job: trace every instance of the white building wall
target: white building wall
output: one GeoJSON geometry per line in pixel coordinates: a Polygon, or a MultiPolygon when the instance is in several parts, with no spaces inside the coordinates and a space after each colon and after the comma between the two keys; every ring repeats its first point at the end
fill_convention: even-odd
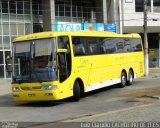
{"type": "MultiPolygon", "coordinates": [[[[123,4],[122,5],[122,9],[123,13],[122,11],[123,27],[123,33],[127,33],[134,32],[142,33],[143,31],[143,26],[144,22],[143,21],[144,17],[143,12],[135,12],[135,0],[122,0],[123,4]]],[[[150,12],[148,12],[148,31],[149,33],[153,33],[160,32],[160,13],[155,13],[154,14],[153,9],[150,10],[152,11],[150,12]],[[154,21],[151,19],[158,19],[158,21],[154,21]]],[[[153,8],[153,3],[152,5],[153,0],[151,0],[151,8],[152,8],[153,8]]]]}

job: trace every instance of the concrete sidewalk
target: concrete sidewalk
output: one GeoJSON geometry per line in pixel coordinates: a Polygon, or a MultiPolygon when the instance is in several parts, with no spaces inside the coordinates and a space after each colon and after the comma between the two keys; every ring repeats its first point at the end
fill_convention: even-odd
{"type": "Polygon", "coordinates": [[[11,93],[11,79],[3,80],[5,79],[0,79],[0,96],[11,93]]]}
{"type": "Polygon", "coordinates": [[[149,76],[147,76],[153,78],[160,77],[160,68],[150,68],[149,71],[149,76]]]}
{"type": "MultiPolygon", "coordinates": [[[[3,80],[5,79],[0,79],[0,96],[3,95],[11,93],[11,79],[3,80]]],[[[150,78],[160,78],[160,68],[150,68],[149,71],[149,76],[147,77],[143,77],[143,79],[150,78]]]]}

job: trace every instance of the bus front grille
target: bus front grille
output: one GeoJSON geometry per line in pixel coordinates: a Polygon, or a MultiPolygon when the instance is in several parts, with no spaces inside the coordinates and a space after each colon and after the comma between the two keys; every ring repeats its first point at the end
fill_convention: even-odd
{"type": "Polygon", "coordinates": [[[24,91],[31,90],[40,90],[41,88],[41,86],[37,86],[35,87],[21,87],[21,90],[26,90],[24,91]]]}

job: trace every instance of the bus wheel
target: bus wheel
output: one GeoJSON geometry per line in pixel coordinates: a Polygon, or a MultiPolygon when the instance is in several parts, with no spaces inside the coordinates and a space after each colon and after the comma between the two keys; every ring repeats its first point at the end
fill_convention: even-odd
{"type": "Polygon", "coordinates": [[[128,85],[132,85],[133,83],[134,75],[133,77],[133,72],[134,71],[130,70],[129,73],[127,84],[128,85]]]}
{"type": "Polygon", "coordinates": [[[122,72],[121,75],[121,82],[119,86],[120,88],[124,88],[126,85],[127,81],[127,77],[125,72],[122,72]]]}
{"type": "Polygon", "coordinates": [[[75,101],[79,101],[80,99],[80,86],[78,81],[75,81],[73,91],[73,100],[75,101]]]}

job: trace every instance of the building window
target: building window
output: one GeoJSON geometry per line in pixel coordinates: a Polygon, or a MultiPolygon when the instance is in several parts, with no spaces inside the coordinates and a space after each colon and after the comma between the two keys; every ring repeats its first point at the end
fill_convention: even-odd
{"type": "Polygon", "coordinates": [[[30,14],[30,2],[24,2],[24,13],[26,14],[30,14]]]}
{"type": "Polygon", "coordinates": [[[3,47],[2,42],[2,36],[0,36],[0,49],[4,48],[3,47]]]}
{"type": "MultiPolygon", "coordinates": [[[[144,10],[144,0],[135,0],[135,11],[138,12],[143,12],[144,10]]],[[[151,11],[151,0],[148,0],[147,3],[147,8],[150,13],[151,11]]]]}
{"type": "Polygon", "coordinates": [[[82,8],[81,7],[77,7],[78,15],[78,17],[82,17],[82,8]]]}
{"type": "MultiPolygon", "coordinates": [[[[11,56],[11,51],[5,51],[4,53],[5,53],[5,62],[6,62],[6,58],[7,58],[7,56],[11,56]]],[[[11,77],[11,72],[6,72],[6,78],[10,78],[11,77]]],[[[5,69],[7,69],[6,65],[5,65],[5,69]]],[[[11,63],[8,63],[9,65],[11,65],[11,63]]],[[[6,63],[5,64],[6,64],[6,63]]]]}
{"type": "Polygon", "coordinates": [[[57,5],[55,5],[55,15],[58,16],[58,14],[59,10],[57,5]]]}
{"type": "Polygon", "coordinates": [[[16,37],[21,36],[35,32],[43,31],[43,25],[42,6],[43,6],[41,0],[0,0],[0,78],[6,78],[11,77],[11,74],[9,74],[6,72],[5,61],[6,56],[11,54],[11,46],[13,41],[16,37]]]}
{"type": "Polygon", "coordinates": [[[4,78],[4,65],[0,65],[0,78],[4,78]]]}
{"type": "Polygon", "coordinates": [[[33,31],[34,33],[38,32],[42,32],[43,31],[43,27],[41,23],[34,23],[33,26],[33,31]]]}
{"type": "MultiPolygon", "coordinates": [[[[0,24],[0,35],[2,35],[2,28],[0,24]]],[[[1,41],[1,40],[0,39],[0,41],[1,41]]]]}
{"type": "Polygon", "coordinates": [[[16,23],[13,22],[10,27],[11,27],[11,35],[17,35],[17,27],[16,23]]]}
{"type": "Polygon", "coordinates": [[[59,16],[64,16],[64,7],[65,6],[61,5],[59,7],[59,16]]]}
{"type": "Polygon", "coordinates": [[[74,6],[72,8],[72,17],[77,17],[77,8],[78,7],[74,6]]]}
{"type": "Polygon", "coordinates": [[[23,36],[24,34],[24,30],[25,28],[23,23],[19,23],[18,25],[17,23],[18,31],[18,36],[23,36]]]}
{"type": "Polygon", "coordinates": [[[16,22],[16,14],[10,14],[10,21],[12,22],[16,22]]]}
{"type": "Polygon", "coordinates": [[[153,0],[153,4],[154,12],[160,12],[160,0],[153,0]]]}
{"type": "Polygon", "coordinates": [[[70,17],[71,15],[71,10],[70,6],[66,6],[65,9],[65,16],[66,16],[70,17]]]}
{"type": "Polygon", "coordinates": [[[94,9],[95,6],[93,1],[89,0],[85,1],[73,0],[64,1],[60,0],[55,0],[55,12],[56,20],[66,22],[70,21],[75,22],[82,22],[85,16],[85,19],[89,22],[91,19],[91,10],[95,10],[94,9]]]}
{"type": "Polygon", "coordinates": [[[0,65],[4,63],[3,60],[3,51],[0,51],[0,65]]]}
{"type": "Polygon", "coordinates": [[[4,49],[10,49],[10,37],[8,36],[3,36],[3,41],[4,49]]]}
{"type": "Polygon", "coordinates": [[[10,11],[10,13],[16,13],[16,5],[15,1],[10,1],[9,5],[10,11]]]}
{"type": "Polygon", "coordinates": [[[23,2],[18,1],[17,4],[17,14],[23,14],[23,2]]]}
{"type": "Polygon", "coordinates": [[[38,4],[36,3],[35,2],[32,6],[33,10],[33,14],[36,15],[38,15],[38,4]]]}
{"type": "Polygon", "coordinates": [[[2,21],[9,21],[9,15],[7,14],[2,14],[2,21]]]}
{"type": "Polygon", "coordinates": [[[2,0],[1,0],[2,6],[2,13],[8,13],[8,1],[2,0]]]}
{"type": "Polygon", "coordinates": [[[28,23],[25,23],[25,34],[29,34],[32,33],[32,24],[28,23]]]}
{"type": "Polygon", "coordinates": [[[9,35],[9,23],[3,23],[3,35],[9,35]]]}

